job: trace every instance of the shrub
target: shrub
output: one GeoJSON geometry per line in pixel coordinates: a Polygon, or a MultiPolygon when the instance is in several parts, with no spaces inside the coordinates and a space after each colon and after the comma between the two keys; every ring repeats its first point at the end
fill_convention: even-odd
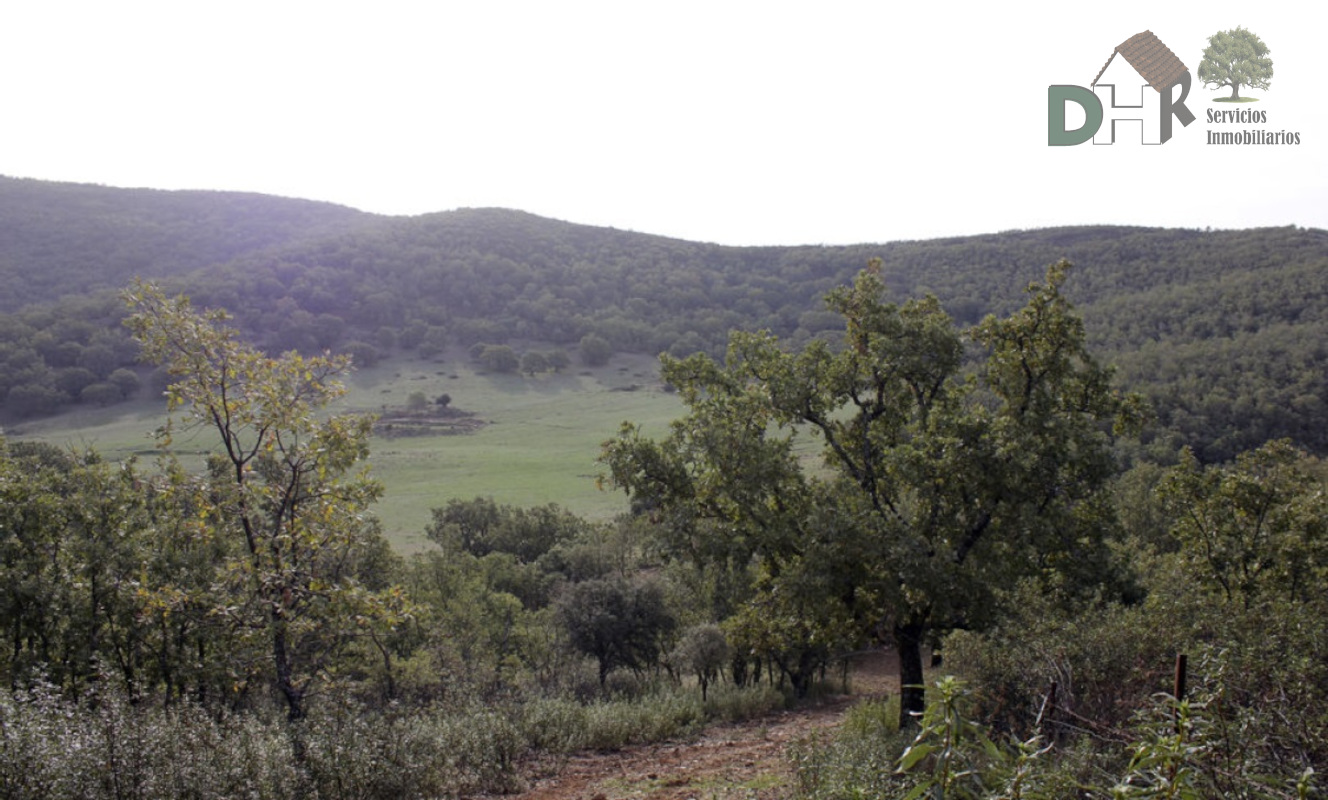
{"type": "Polygon", "coordinates": [[[596,334],[591,333],[584,336],[579,343],[580,356],[583,363],[588,366],[597,367],[607,364],[613,353],[612,345],[604,338],[596,334]]]}
{"type": "Polygon", "coordinates": [[[121,390],[116,384],[109,382],[97,382],[85,386],[78,394],[80,402],[103,406],[110,405],[120,402],[123,398],[121,390]]]}
{"type": "Polygon", "coordinates": [[[790,752],[798,797],[810,800],[825,800],[852,797],[890,797],[899,794],[899,785],[892,777],[896,759],[906,740],[898,734],[898,698],[888,701],[866,701],[850,709],[843,724],[832,733],[815,735],[794,744],[790,752]]]}

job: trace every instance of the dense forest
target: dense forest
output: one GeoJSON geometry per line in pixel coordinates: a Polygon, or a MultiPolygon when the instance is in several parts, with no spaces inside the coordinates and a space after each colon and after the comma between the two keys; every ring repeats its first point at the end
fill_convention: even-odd
{"type": "MultiPolygon", "coordinates": [[[[441,798],[508,792],[576,752],[689,736],[714,721],[744,719],[812,699],[855,654],[888,646],[898,657],[897,695],[857,705],[837,730],[792,745],[790,797],[1318,798],[1328,747],[1328,473],[1320,459],[1324,233],[1292,229],[1210,232],[1085,227],[842,248],[725,248],[555,222],[491,209],[394,220],[358,216],[331,234],[303,215],[221,264],[186,263],[170,237],[144,238],[141,264],[162,274],[121,291],[37,299],[0,319],[6,413],[30,416],[70,402],[112,403],[137,392],[147,362],[169,397],[153,465],[0,437],[0,798],[441,798]],[[600,359],[617,349],[664,353],[660,375],[681,399],[681,416],[658,436],[627,420],[600,452],[600,483],[631,498],[630,514],[588,521],[554,504],[522,509],[477,496],[433,509],[428,550],[405,558],[386,543],[372,510],[385,489],[368,471],[372,419],[332,410],[354,362],[458,345],[517,370],[516,350],[560,345],[600,359]],[[171,439],[181,427],[211,446],[204,463],[176,458],[171,439]]],[[[73,213],[46,229],[72,236],[98,215],[73,213]]],[[[144,202],[121,223],[149,226],[161,209],[144,202]]]]}
{"type": "Polygon", "coordinates": [[[347,208],[324,203],[233,192],[135,190],[0,177],[0,281],[6,288],[0,296],[0,311],[11,312],[26,305],[107,288],[120,289],[137,275],[156,276],[174,274],[234,259],[242,255],[297,240],[342,231],[373,216],[347,208]]]}
{"type": "Polygon", "coordinates": [[[69,403],[111,404],[135,390],[135,351],[120,324],[124,312],[113,293],[135,276],[163,280],[204,306],[228,308],[251,338],[269,351],[348,352],[364,364],[404,349],[429,354],[449,345],[531,343],[684,356],[697,351],[721,356],[731,329],[769,329],[795,346],[837,333],[839,323],[820,301],[824,294],[879,256],[887,289],[897,300],[933,293],[961,325],[1017,308],[1025,286],[1061,257],[1077,265],[1068,292],[1086,320],[1095,352],[1117,366],[1120,385],[1145,393],[1157,411],[1157,424],[1142,437],[1153,457],[1166,460],[1187,444],[1206,461],[1221,461],[1272,438],[1289,438],[1313,453],[1328,452],[1324,341],[1328,341],[1328,232],[1291,228],[1209,232],[1099,226],[1025,231],[937,240],[837,247],[724,247],[560,222],[506,210],[464,210],[406,218],[377,217],[330,205],[243,194],[112,189],[0,179],[0,276],[7,288],[0,309],[0,408],[13,418],[50,413],[69,403]]]}

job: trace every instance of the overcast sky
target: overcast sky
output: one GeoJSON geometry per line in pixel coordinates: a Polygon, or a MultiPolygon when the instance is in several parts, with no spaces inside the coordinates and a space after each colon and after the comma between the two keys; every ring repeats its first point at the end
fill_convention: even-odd
{"type": "Polygon", "coordinates": [[[607,2],[246,2],[65,2],[5,2],[0,16],[0,175],[137,187],[242,190],[331,201],[382,214],[416,214],[462,207],[502,206],[576,222],[731,244],[878,242],[1084,223],[1230,228],[1291,224],[1328,228],[1328,109],[1319,75],[1326,12],[1311,20],[1278,2],[947,3],[607,2]],[[1047,146],[1047,86],[1090,84],[1117,44],[1145,29],[1153,31],[1197,76],[1187,104],[1199,119],[1164,145],[1047,146]],[[1276,74],[1269,91],[1250,91],[1268,122],[1240,127],[1207,124],[1211,98],[1228,94],[1199,84],[1196,70],[1209,35],[1240,25],[1269,44],[1276,74]],[[1297,146],[1212,147],[1204,142],[1207,129],[1298,131],[1297,146]]]}

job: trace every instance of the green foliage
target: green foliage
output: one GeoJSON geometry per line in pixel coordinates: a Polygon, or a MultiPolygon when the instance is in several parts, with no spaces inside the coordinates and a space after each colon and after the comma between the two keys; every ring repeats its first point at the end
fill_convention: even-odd
{"type": "Polygon", "coordinates": [[[379,348],[371,344],[360,341],[351,341],[340,347],[341,351],[350,357],[355,368],[369,368],[375,366],[383,356],[379,348]]]}
{"type": "Polygon", "coordinates": [[[724,633],[718,625],[708,624],[687,628],[667,657],[671,668],[695,676],[702,691],[703,700],[707,698],[710,684],[717,681],[730,656],[730,649],[724,633]]]}
{"type": "Polygon", "coordinates": [[[1027,306],[1004,320],[990,316],[969,333],[986,357],[972,377],[962,374],[963,338],[933,296],[898,306],[884,302],[878,263],[826,297],[828,305],[845,320],[847,335],[840,351],[814,340],[799,352],[787,352],[770,333],[734,333],[725,367],[700,354],[680,362],[664,357],[663,378],[677,387],[690,412],[663,441],[648,440],[629,424],[604,449],[611,480],[663,522],[663,538],[674,553],[697,561],[742,563],[755,557],[761,565],[756,594],[731,624],[733,636],[773,655],[798,686],[806,686],[811,672],[831,653],[869,630],[890,629],[901,657],[904,713],[921,711],[921,646],[927,637],[958,623],[980,628],[994,611],[993,588],[1029,576],[1059,575],[1070,582],[1099,581],[1108,559],[1101,534],[1112,522],[1103,489],[1115,470],[1107,428],[1135,424],[1142,415],[1136,398],[1120,397],[1110,387],[1110,373],[1087,355],[1084,327],[1060,291],[1069,264],[1051,266],[1044,284],[1030,286],[1027,306]],[[819,473],[802,469],[794,443],[802,431],[812,431],[823,442],[826,469],[819,473]]]}
{"type": "Polygon", "coordinates": [[[613,347],[605,338],[591,332],[582,337],[579,343],[580,356],[583,363],[592,367],[602,366],[608,362],[613,352],[613,347]]]}
{"type": "Polygon", "coordinates": [[[509,345],[484,345],[475,359],[487,369],[499,373],[515,373],[520,366],[521,360],[509,345]]]}
{"type": "Polygon", "coordinates": [[[410,411],[419,412],[425,410],[428,405],[428,400],[426,394],[422,391],[417,390],[408,394],[406,405],[410,411]]]}
{"type": "Polygon", "coordinates": [[[557,605],[571,647],[596,659],[600,686],[604,688],[609,671],[624,667],[639,671],[656,665],[665,649],[665,640],[677,623],[666,607],[662,591],[653,583],[630,584],[620,579],[597,579],[570,585],[557,605]]]}
{"type": "Polygon", "coordinates": [[[90,405],[105,406],[119,402],[123,397],[121,390],[117,385],[109,382],[97,382],[84,387],[78,394],[79,401],[90,405]]]}
{"type": "Polygon", "coordinates": [[[55,371],[53,378],[54,385],[60,391],[71,396],[78,396],[84,388],[95,383],[97,379],[96,375],[90,370],[80,367],[65,367],[55,371]]]}
{"type": "Polygon", "coordinates": [[[53,301],[61,296],[117,288],[139,275],[166,277],[279,245],[344,231],[370,215],[327,203],[231,192],[127,189],[0,177],[0,282],[6,289],[0,296],[0,311],[9,312],[28,304],[53,301]]]}
{"type": "Polygon", "coordinates": [[[207,306],[231,308],[246,338],[274,352],[294,347],[307,355],[357,339],[379,345],[378,331],[402,325],[399,346],[432,360],[450,345],[525,339],[572,347],[591,333],[615,352],[723,353],[729,330],[767,328],[791,345],[842,338],[842,317],[818,308],[818,299],[875,255],[884,259],[883,276],[898,300],[935,294],[960,325],[976,324],[986,313],[1007,314],[1021,305],[1020,288],[1041,276],[1039,266],[1065,257],[1088,268],[1075,280],[1073,298],[1084,315],[1092,348],[1118,364],[1121,385],[1144,393],[1158,410],[1158,426],[1145,432],[1143,454],[1167,462],[1185,444],[1205,463],[1225,461],[1270,439],[1289,438],[1311,453],[1328,453],[1328,355],[1319,345],[1328,335],[1328,274],[1324,232],[1291,228],[1211,232],[1113,227],[1071,227],[949,239],[848,247],[730,248],[560,223],[513,211],[465,210],[416,218],[373,217],[323,204],[220,193],[156,193],[6,180],[0,183],[0,207],[15,226],[0,238],[0,276],[13,265],[4,299],[15,303],[0,320],[0,398],[22,385],[8,414],[46,415],[78,401],[78,394],[52,399],[51,370],[80,365],[84,349],[108,346],[118,360],[90,368],[98,377],[132,364],[134,353],[117,330],[122,310],[109,295],[42,303],[141,274],[169,279],[207,306]]]}
{"type": "Polygon", "coordinates": [[[1057,719],[1073,725],[1085,720],[1105,728],[1124,726],[1138,704],[1167,682],[1176,650],[1192,637],[1195,608],[1190,604],[1173,606],[1165,612],[1147,607],[1094,603],[1073,611],[1058,607],[1033,586],[1021,586],[1003,604],[1011,611],[999,626],[983,633],[956,631],[944,640],[946,665],[956,669],[972,683],[977,713],[994,728],[1025,738],[1036,733],[1035,724],[1053,682],[1056,686],[1055,708],[1066,716],[1057,719]]]}
{"type": "Polygon", "coordinates": [[[1305,798],[1318,796],[1314,753],[1303,751],[1281,761],[1269,757],[1280,748],[1286,757],[1289,742],[1303,742],[1309,737],[1284,729],[1278,733],[1245,727],[1252,719],[1230,700],[1226,673],[1218,670],[1186,700],[1159,693],[1141,707],[1127,728],[1071,748],[1036,735],[1022,741],[993,736],[973,715],[964,685],[950,677],[939,680],[910,744],[887,731],[856,719],[846,722],[830,740],[816,739],[799,744],[793,754],[800,798],[877,797],[1055,800],[1062,797],[1125,798],[1305,798]]]}
{"type": "Polygon", "coordinates": [[[109,376],[107,380],[119,389],[122,396],[127,398],[132,396],[138,392],[142,385],[142,381],[134,371],[123,368],[115,369],[109,376]]]}
{"type": "Polygon", "coordinates": [[[569,367],[571,362],[570,358],[565,350],[561,349],[555,349],[545,354],[546,361],[548,368],[557,373],[561,372],[569,367]]]}
{"type": "Polygon", "coordinates": [[[77,704],[39,687],[13,696],[0,695],[0,798],[75,797],[91,800],[219,800],[240,797],[262,800],[404,800],[505,793],[521,789],[517,761],[532,751],[560,755],[587,748],[612,749],[688,735],[727,709],[735,720],[759,715],[779,706],[783,698],[767,689],[723,692],[723,700],[705,704],[693,695],[662,691],[639,700],[604,702],[586,706],[565,700],[541,699],[527,704],[449,709],[375,709],[348,700],[319,706],[296,729],[260,714],[213,714],[188,704],[167,708],[133,704],[120,694],[103,695],[95,703],[77,704]],[[299,761],[291,759],[291,737],[298,737],[304,756],[299,761]]]}
{"type": "MultiPolygon", "coordinates": [[[[377,530],[363,512],[383,491],[365,472],[351,473],[367,456],[372,419],[360,416],[320,416],[319,411],[344,391],[336,378],[348,368],[347,358],[303,357],[292,351],[275,360],[238,341],[235,332],[223,326],[223,313],[198,314],[184,298],[169,299],[154,287],[139,285],[125,297],[135,311],[128,321],[148,360],[165,365],[177,380],[168,391],[170,409],[187,406],[186,420],[215,434],[218,450],[209,458],[209,479],[201,485],[180,487],[194,492],[190,502],[197,510],[198,535],[228,537],[237,543],[231,557],[220,567],[219,582],[225,588],[215,611],[271,656],[269,677],[285,701],[292,721],[305,715],[305,700],[346,642],[399,622],[407,611],[399,593],[367,589],[356,570],[378,540],[377,530]]],[[[170,444],[170,422],[158,434],[164,446],[170,444]]]]}
{"type": "MultiPolygon", "coordinates": [[[[1192,583],[1179,566],[1171,572],[1155,571],[1153,593],[1140,606],[1058,610],[1037,602],[986,634],[956,633],[946,639],[947,665],[957,667],[973,682],[976,716],[997,731],[1020,737],[1043,736],[1058,747],[1044,769],[1081,783],[1099,785],[1096,795],[1136,797],[1295,797],[1313,778],[1305,769],[1328,759],[1328,623],[1324,615],[1322,588],[1304,603],[1266,597],[1246,608],[1192,583]],[[1158,691],[1172,691],[1176,652],[1189,653],[1189,689],[1180,702],[1158,691]],[[1054,701],[1046,696],[1055,681],[1054,701]]],[[[1180,555],[1168,554],[1163,561],[1180,561],[1180,555]]]]}
{"type": "Polygon", "coordinates": [[[6,408],[19,417],[32,417],[47,414],[70,401],[70,397],[67,393],[48,386],[36,384],[21,384],[11,387],[6,398],[6,408]]]}
{"type": "Polygon", "coordinates": [[[546,372],[551,371],[551,367],[547,359],[543,353],[536,351],[528,351],[521,356],[520,363],[520,371],[525,374],[531,376],[546,372]]]}
{"type": "Polygon", "coordinates": [[[898,771],[911,787],[903,797],[907,800],[924,797],[969,800],[984,798],[1052,799],[1063,797],[1066,786],[1046,786],[1039,762],[1050,751],[1037,737],[1011,746],[1003,746],[990,738],[983,726],[973,720],[966,705],[966,692],[961,682],[948,676],[936,682],[936,694],[922,714],[917,735],[898,758],[898,771]]]}
{"type": "Polygon", "coordinates": [[[1158,491],[1171,508],[1176,522],[1172,529],[1195,576],[1221,591],[1228,602],[1241,601],[1248,606],[1262,595],[1278,594],[1292,601],[1306,601],[1328,583],[1328,503],[1323,480],[1315,474],[1316,463],[1285,441],[1274,441],[1239,457],[1233,465],[1201,467],[1188,450],[1183,453],[1181,463],[1169,471],[1158,491]]]}
{"type": "Polygon", "coordinates": [[[1203,56],[1198,68],[1198,76],[1205,86],[1230,87],[1232,91],[1231,99],[1238,99],[1241,86],[1268,90],[1273,74],[1273,67],[1268,47],[1257,35],[1242,27],[1237,28],[1216,33],[1209,37],[1209,45],[1203,50],[1203,56]]]}
{"type": "Polygon", "coordinates": [[[117,466],[104,463],[93,453],[71,454],[43,444],[17,442],[6,447],[0,442],[0,577],[6,589],[0,594],[0,626],[9,645],[0,652],[0,678],[9,686],[23,686],[40,679],[77,694],[91,682],[116,683],[133,691],[173,698],[188,692],[204,697],[243,678],[243,666],[237,663],[231,671],[220,657],[234,642],[209,614],[205,597],[215,576],[215,563],[225,552],[214,537],[186,537],[191,509],[181,504],[167,481],[146,477],[132,462],[117,466]]]}
{"type": "Polygon", "coordinates": [[[1158,695],[1152,707],[1139,714],[1138,738],[1131,744],[1129,764],[1109,793],[1113,800],[1131,798],[1175,798],[1179,800],[1200,800],[1204,798],[1306,798],[1316,796],[1316,773],[1311,763],[1284,765],[1273,774],[1266,771],[1270,765],[1260,757],[1269,743],[1243,727],[1240,713],[1233,716],[1221,695],[1202,690],[1192,699],[1180,699],[1167,695],[1158,695]]]}
{"type": "Polygon", "coordinates": [[[680,738],[696,733],[708,721],[738,722],[758,717],[784,707],[784,696],[770,686],[740,688],[729,685],[717,686],[707,699],[698,698],[695,693],[660,687],[638,698],[599,700],[586,705],[563,699],[545,698],[531,702],[523,714],[529,734],[540,748],[556,753],[568,753],[584,749],[616,750],[627,746],[680,738]]]}
{"type": "Polygon", "coordinates": [[[560,545],[569,543],[584,533],[590,524],[553,503],[528,509],[497,503],[491,498],[477,497],[472,500],[450,500],[445,507],[434,509],[431,522],[426,531],[428,538],[448,550],[483,556],[494,552],[509,553],[523,563],[534,563],[560,545]]]}

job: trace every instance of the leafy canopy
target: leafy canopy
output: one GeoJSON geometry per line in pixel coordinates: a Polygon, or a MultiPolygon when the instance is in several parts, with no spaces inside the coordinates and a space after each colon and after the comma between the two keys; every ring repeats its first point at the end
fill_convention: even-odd
{"type": "MultiPolygon", "coordinates": [[[[1109,450],[1111,435],[1142,419],[1141,401],[1113,392],[1110,373],[1086,352],[1084,327],[1060,291],[1069,263],[1050,266],[1044,283],[1031,285],[1026,307],[1006,318],[989,317],[963,335],[933,296],[899,305],[885,303],[878,263],[826,297],[829,308],[845,320],[842,348],[818,339],[791,353],[770,333],[734,333],[725,366],[701,354],[679,361],[665,357],[663,370],[690,410],[665,439],[653,442],[629,424],[604,449],[611,480],[654,514],[671,549],[692,559],[760,564],[756,596],[737,617],[749,640],[774,644],[844,645],[852,630],[892,636],[901,654],[904,718],[922,708],[920,647],[928,637],[956,625],[978,627],[990,620],[997,590],[1021,578],[1049,576],[1075,585],[1100,581],[1107,569],[1102,534],[1112,523],[1103,488],[1116,469],[1109,450]],[[799,441],[810,432],[824,445],[822,468],[804,468],[799,441]],[[804,621],[791,637],[787,620],[804,621]],[[971,345],[979,361],[965,359],[971,345]]],[[[805,651],[785,654],[795,683],[810,664],[805,651]]]]}
{"type": "MultiPolygon", "coordinates": [[[[324,408],[344,391],[339,378],[349,367],[348,357],[304,357],[293,351],[274,358],[241,341],[221,311],[195,312],[185,297],[168,298],[154,286],[139,284],[125,295],[134,313],[127,321],[148,360],[164,365],[175,380],[167,391],[171,411],[184,407],[188,424],[215,434],[220,449],[209,458],[209,476],[195,488],[201,534],[238,538],[235,554],[223,566],[219,613],[269,654],[272,678],[294,720],[305,715],[305,701],[341,649],[355,637],[374,637],[376,627],[393,624],[407,612],[404,598],[394,590],[370,591],[361,580],[362,567],[382,544],[375,522],[365,511],[382,494],[382,486],[357,467],[367,458],[372,419],[362,415],[325,415],[324,408]]],[[[173,420],[158,432],[164,444],[170,443],[173,420]]]]}

